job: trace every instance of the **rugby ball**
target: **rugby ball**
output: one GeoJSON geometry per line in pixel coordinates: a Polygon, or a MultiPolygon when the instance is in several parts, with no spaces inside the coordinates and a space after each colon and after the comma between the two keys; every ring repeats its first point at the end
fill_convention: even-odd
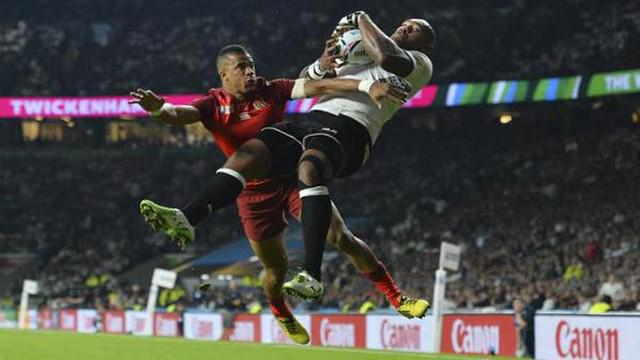
{"type": "Polygon", "coordinates": [[[340,57],[341,61],[346,64],[360,65],[369,63],[372,61],[366,51],[361,35],[360,30],[355,29],[344,32],[339,38],[336,45],[336,52],[340,57]]]}

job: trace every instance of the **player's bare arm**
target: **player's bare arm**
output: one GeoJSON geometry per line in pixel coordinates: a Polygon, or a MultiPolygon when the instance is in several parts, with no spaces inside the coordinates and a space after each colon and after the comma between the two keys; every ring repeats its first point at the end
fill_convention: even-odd
{"type": "Polygon", "coordinates": [[[339,94],[351,91],[359,91],[367,93],[374,101],[380,107],[383,100],[388,100],[399,103],[403,103],[407,101],[408,93],[403,89],[388,83],[378,81],[366,80],[342,79],[336,78],[334,79],[310,80],[299,79],[295,82],[297,86],[304,85],[304,94],[301,94],[298,89],[294,86],[294,90],[292,93],[292,98],[305,97],[313,97],[323,95],[339,94]]]}
{"type": "MultiPolygon", "coordinates": [[[[351,16],[349,20],[353,26],[358,27],[361,33],[366,51],[376,64],[380,65],[382,68],[399,76],[404,77],[410,74],[413,69],[413,63],[406,51],[396,44],[396,42],[379,29],[379,28],[365,12],[358,12],[348,15],[344,18],[351,16]]],[[[345,21],[341,19],[341,24],[345,21]]],[[[343,27],[348,27],[348,23],[343,27]]]]}
{"type": "Polygon", "coordinates": [[[147,89],[138,88],[137,90],[130,92],[131,99],[129,101],[130,104],[137,104],[150,114],[153,118],[163,123],[171,125],[186,125],[195,123],[201,121],[201,117],[200,113],[195,107],[187,105],[180,105],[178,106],[167,103],[162,97],[147,89]]]}
{"type": "Polygon", "coordinates": [[[336,77],[336,72],[335,70],[339,65],[336,60],[340,57],[336,53],[336,43],[338,34],[334,31],[332,37],[325,42],[325,46],[321,55],[314,63],[303,68],[299,76],[299,77],[314,80],[332,78],[336,77]]]}

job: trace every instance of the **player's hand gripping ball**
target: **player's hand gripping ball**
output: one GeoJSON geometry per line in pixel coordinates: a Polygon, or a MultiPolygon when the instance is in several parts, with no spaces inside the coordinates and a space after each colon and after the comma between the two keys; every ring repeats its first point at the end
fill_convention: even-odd
{"type": "Polygon", "coordinates": [[[365,12],[363,11],[356,11],[354,12],[349,14],[340,19],[337,28],[340,28],[346,30],[357,29],[358,27],[358,22],[359,16],[365,14],[365,12]]]}
{"type": "Polygon", "coordinates": [[[363,43],[360,31],[356,29],[344,32],[338,39],[336,45],[336,53],[339,57],[338,59],[344,64],[361,65],[370,63],[372,60],[367,53],[363,43]]]}

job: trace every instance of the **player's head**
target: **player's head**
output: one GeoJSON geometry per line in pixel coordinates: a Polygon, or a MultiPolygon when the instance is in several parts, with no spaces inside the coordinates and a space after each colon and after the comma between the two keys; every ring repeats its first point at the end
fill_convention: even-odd
{"type": "Polygon", "coordinates": [[[416,18],[403,21],[402,23],[391,36],[398,46],[407,50],[416,50],[425,53],[429,53],[435,45],[436,35],[434,30],[430,23],[423,19],[414,19],[416,18]]]}
{"type": "Polygon", "coordinates": [[[216,61],[217,68],[223,87],[228,91],[234,94],[245,94],[255,89],[256,75],[255,65],[252,57],[246,48],[240,45],[234,45],[224,46],[218,53],[216,61]]]}

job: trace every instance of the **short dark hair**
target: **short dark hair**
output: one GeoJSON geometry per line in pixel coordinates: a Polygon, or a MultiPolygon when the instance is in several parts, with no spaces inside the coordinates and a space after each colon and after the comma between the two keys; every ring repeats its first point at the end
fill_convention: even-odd
{"type": "Polygon", "coordinates": [[[249,52],[244,46],[237,44],[230,44],[232,45],[227,45],[220,49],[220,50],[217,55],[216,60],[216,64],[218,68],[218,70],[220,70],[221,64],[221,60],[225,57],[232,54],[240,55],[249,54],[249,52]]]}
{"type": "Polygon", "coordinates": [[[242,54],[249,53],[247,49],[242,45],[238,44],[229,44],[231,45],[227,45],[220,49],[218,53],[217,58],[220,58],[229,54],[242,54]]]}

